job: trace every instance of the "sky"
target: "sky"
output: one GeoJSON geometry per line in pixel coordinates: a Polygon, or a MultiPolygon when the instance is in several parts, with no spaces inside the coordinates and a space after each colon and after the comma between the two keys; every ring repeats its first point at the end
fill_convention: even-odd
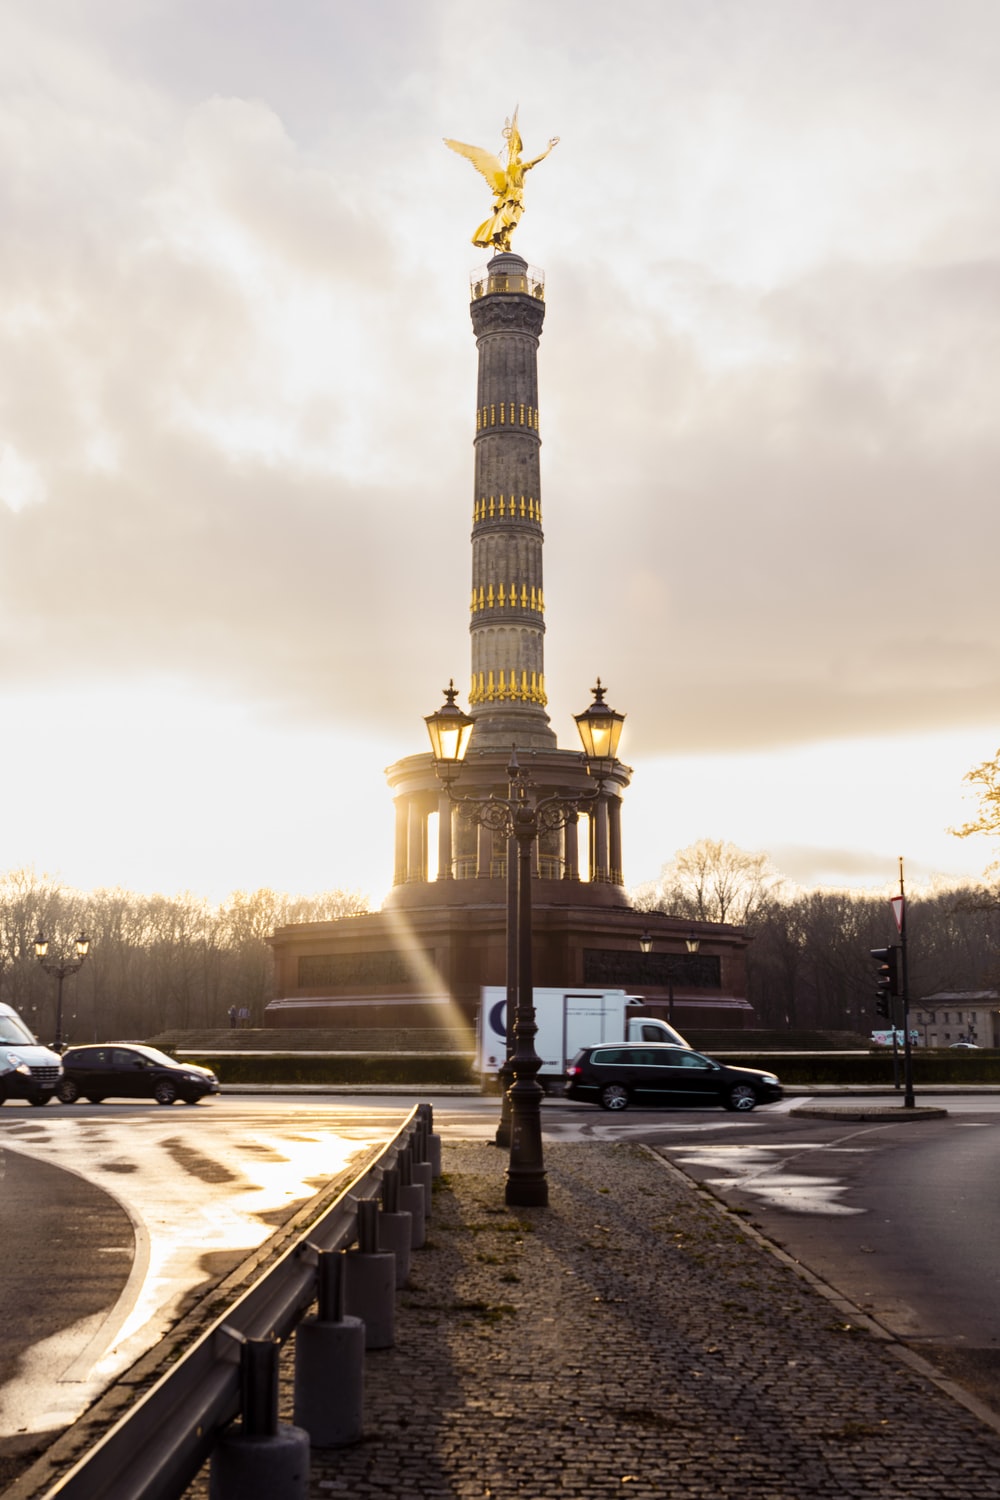
{"type": "Polygon", "coordinates": [[[6,791],[0,871],[28,866],[78,887],[225,895],[263,885],[300,894],[344,887],[381,900],[391,882],[392,814],[384,767],[428,747],[423,724],[450,678],[467,687],[476,348],[468,317],[469,277],[488,258],[468,240],[491,206],[487,186],[444,136],[501,151],[503,122],[517,105],[527,155],[561,141],[529,178],[514,249],[545,272],[547,312],[539,355],[549,715],[565,747],[598,674],[627,720],[620,755],[635,770],[623,817],[626,885],[636,888],[701,836],[768,853],[789,880],[808,886],[891,884],[902,855],[911,881],[981,874],[994,850],[948,833],[975,811],[963,776],[1000,746],[1000,609],[997,587],[1000,354],[1000,6],[986,0],[618,0],[542,0],[505,15],[437,0],[0,0],[0,759],[6,791]]]}

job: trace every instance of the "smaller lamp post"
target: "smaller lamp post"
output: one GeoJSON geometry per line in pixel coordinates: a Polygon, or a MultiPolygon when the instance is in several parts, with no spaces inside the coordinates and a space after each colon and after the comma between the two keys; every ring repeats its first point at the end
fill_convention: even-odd
{"type": "Polygon", "coordinates": [[[56,976],[58,983],[56,1029],[54,1044],[54,1050],[61,1053],[63,1049],[63,984],[65,979],[79,970],[88,956],[90,944],[90,939],[82,933],[75,939],[75,959],[60,963],[46,961],[50,942],[40,930],[34,941],[35,955],[45,973],[56,976]]]}
{"type": "MultiPolygon", "coordinates": [[[[674,1015],[674,980],[677,973],[677,965],[676,960],[669,960],[667,965],[668,999],[668,1021],[672,1026],[674,1015]]],[[[642,954],[647,955],[652,952],[653,944],[653,937],[648,931],[644,931],[639,938],[639,946],[642,954]]],[[[700,939],[692,932],[685,940],[686,951],[690,954],[698,953],[700,946],[700,939]]]]}

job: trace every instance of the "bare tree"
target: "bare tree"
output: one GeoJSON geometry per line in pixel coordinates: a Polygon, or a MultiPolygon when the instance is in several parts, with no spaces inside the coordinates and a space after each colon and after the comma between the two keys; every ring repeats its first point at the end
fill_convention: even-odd
{"type": "MultiPolygon", "coordinates": [[[[975,767],[966,774],[964,780],[974,787],[978,805],[976,816],[950,832],[961,838],[977,835],[1000,837],[1000,749],[995,756],[975,767]]],[[[990,872],[1000,869],[1000,857],[989,865],[990,872]]]]}
{"type": "Polygon", "coordinates": [[[748,925],[775,899],[784,881],[773,867],[767,854],[747,852],[728,842],[704,838],[679,852],[671,863],[665,866],[658,880],[636,893],[635,904],[641,909],[656,909],[702,921],[748,925]]]}

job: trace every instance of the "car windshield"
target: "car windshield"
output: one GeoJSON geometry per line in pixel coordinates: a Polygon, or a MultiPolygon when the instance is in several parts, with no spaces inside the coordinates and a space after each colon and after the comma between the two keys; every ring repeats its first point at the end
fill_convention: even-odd
{"type": "Polygon", "coordinates": [[[18,1018],[8,1015],[0,1015],[0,1043],[6,1043],[35,1044],[35,1039],[18,1018]]]}
{"type": "Polygon", "coordinates": [[[178,1066],[177,1061],[154,1047],[144,1046],[134,1046],[130,1050],[148,1061],[171,1067],[178,1066]]]}

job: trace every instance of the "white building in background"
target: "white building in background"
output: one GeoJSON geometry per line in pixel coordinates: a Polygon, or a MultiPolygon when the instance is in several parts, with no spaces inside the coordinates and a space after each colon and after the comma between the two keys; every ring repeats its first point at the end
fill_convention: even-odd
{"type": "Polygon", "coordinates": [[[978,991],[940,992],[923,997],[909,1006],[910,1029],[918,1031],[921,1046],[946,1048],[958,1042],[970,1042],[982,1048],[1000,1048],[1000,992],[992,989],[978,991]]]}

